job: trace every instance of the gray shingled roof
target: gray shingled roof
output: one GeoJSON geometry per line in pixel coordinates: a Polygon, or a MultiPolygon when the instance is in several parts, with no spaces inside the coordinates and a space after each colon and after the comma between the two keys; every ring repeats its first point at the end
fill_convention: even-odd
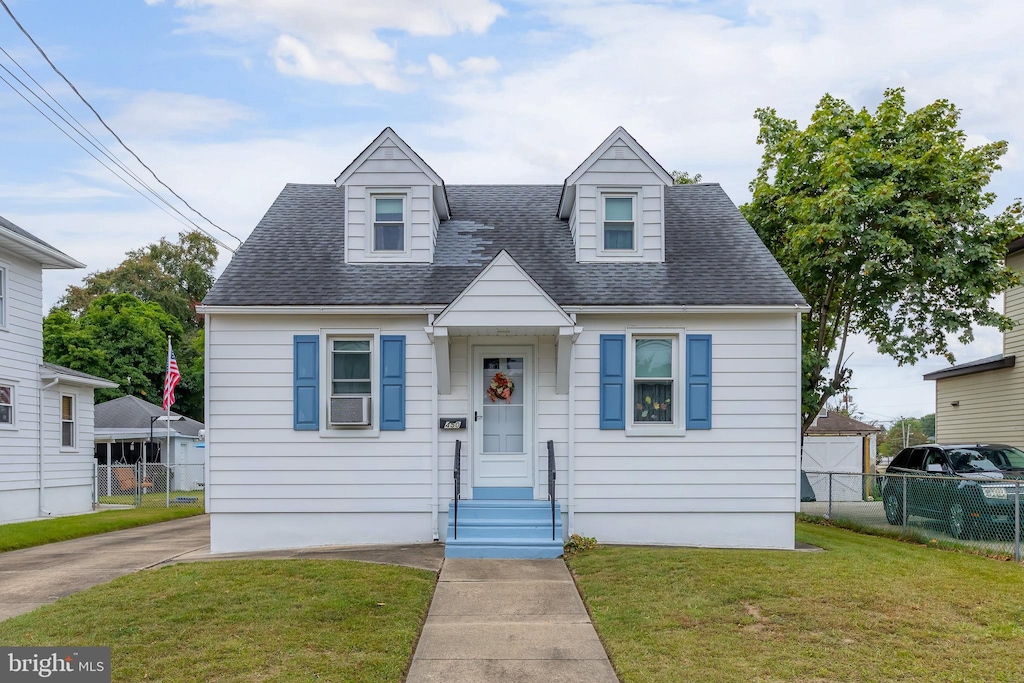
{"type": "MultiPolygon", "coordinates": [[[[102,403],[96,404],[94,410],[95,430],[114,429],[150,429],[150,417],[165,415],[161,407],[134,396],[127,395],[102,403]]],[[[183,421],[174,421],[170,423],[171,430],[186,436],[199,436],[199,430],[204,428],[204,424],[186,417],[183,421]]],[[[161,421],[154,426],[159,433],[166,432],[166,425],[161,421]]],[[[172,410],[170,414],[173,419],[180,416],[172,410]]]]}
{"type": "Polygon", "coordinates": [[[559,185],[447,186],[453,219],[441,223],[433,264],[391,263],[344,263],[344,195],[335,185],[287,185],[203,301],[208,305],[351,305],[446,304],[452,301],[499,251],[504,248],[559,305],[803,305],[802,297],[718,183],[666,187],[665,208],[667,220],[666,263],[577,263],[568,224],[555,216],[561,189],[559,185]]]}
{"type": "Polygon", "coordinates": [[[93,375],[55,364],[43,361],[42,366],[54,373],[91,380],[96,380],[101,381],[112,382],[113,380],[93,375]]]}

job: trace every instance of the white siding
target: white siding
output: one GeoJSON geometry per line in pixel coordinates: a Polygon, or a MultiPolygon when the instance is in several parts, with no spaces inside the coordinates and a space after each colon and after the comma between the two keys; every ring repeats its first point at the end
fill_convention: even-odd
{"type": "MultiPolygon", "coordinates": [[[[6,252],[0,252],[0,265],[7,271],[7,327],[0,330],[0,382],[15,386],[15,424],[14,429],[0,428],[0,521],[37,518],[39,506],[39,370],[42,359],[42,270],[40,265],[6,252]]],[[[93,390],[57,385],[43,394],[43,424],[44,472],[46,492],[42,507],[55,515],[85,512],[91,509],[93,453],[93,390]],[[75,395],[78,408],[78,444],[73,451],[60,449],[59,395],[61,391],[75,395]]]]}
{"type": "MultiPolygon", "coordinates": [[[[432,348],[424,330],[426,317],[390,317],[386,318],[283,316],[215,316],[210,319],[209,338],[207,413],[207,454],[209,465],[207,510],[217,518],[228,513],[323,513],[338,521],[346,514],[356,515],[351,523],[318,530],[319,543],[369,542],[377,526],[353,521],[365,513],[376,513],[379,524],[392,529],[390,518],[421,515],[427,520],[414,531],[411,525],[405,541],[432,541],[430,531],[432,428],[430,396],[433,390],[432,348]],[[295,431],[293,427],[293,335],[319,333],[321,329],[379,329],[381,333],[406,335],[406,430],[376,433],[295,431]]],[[[245,523],[240,521],[215,523],[212,545],[216,552],[239,547],[227,531],[245,523]]],[[[303,545],[288,536],[264,535],[261,547],[303,545]]],[[[326,361],[321,347],[321,365],[326,361]]]]}
{"type": "Polygon", "coordinates": [[[582,174],[576,184],[577,199],[570,217],[570,227],[576,246],[578,262],[638,261],[662,262],[664,258],[663,180],[622,141],[613,145],[582,174]],[[601,237],[599,200],[601,191],[620,191],[637,192],[636,221],[636,238],[640,253],[636,255],[601,254],[599,241],[601,237]]]}
{"type": "Polygon", "coordinates": [[[390,140],[385,140],[349,177],[344,188],[346,195],[346,262],[393,260],[419,262],[431,262],[439,222],[433,203],[433,183],[417,164],[390,140]],[[396,255],[372,255],[372,209],[370,196],[373,191],[407,193],[406,219],[406,235],[408,254],[396,255]]]}
{"type": "Polygon", "coordinates": [[[0,383],[14,385],[15,419],[14,429],[0,426],[0,501],[10,498],[11,504],[0,502],[0,521],[33,517],[38,506],[38,420],[39,366],[42,360],[42,271],[40,265],[0,250],[0,264],[7,272],[7,327],[0,329],[0,383]],[[8,492],[31,489],[33,501],[31,510],[19,510],[8,492]]]}
{"type": "MultiPolygon", "coordinates": [[[[378,317],[284,316],[215,316],[209,321],[208,394],[208,507],[213,516],[214,551],[335,543],[429,541],[432,494],[432,347],[424,332],[425,316],[378,317]],[[292,336],[346,327],[407,336],[407,430],[342,438],[292,430],[292,336]]],[[[580,315],[577,323],[584,328],[575,348],[574,510],[576,531],[609,542],[652,542],[731,546],[792,547],[796,486],[798,390],[796,316],[788,313],[613,317],[580,315]],[[691,430],[672,436],[640,436],[598,428],[599,334],[623,332],[628,327],[669,327],[713,335],[713,429],[691,430]]],[[[555,393],[555,337],[452,337],[450,341],[451,393],[437,397],[439,416],[469,417],[469,429],[438,432],[439,533],[443,537],[446,512],[454,493],[452,473],[455,440],[463,441],[463,496],[471,496],[472,464],[471,348],[475,345],[534,345],[537,407],[534,432],[535,496],[543,500],[546,490],[546,441],[555,442],[558,499],[568,511],[569,400],[555,393]]]]}

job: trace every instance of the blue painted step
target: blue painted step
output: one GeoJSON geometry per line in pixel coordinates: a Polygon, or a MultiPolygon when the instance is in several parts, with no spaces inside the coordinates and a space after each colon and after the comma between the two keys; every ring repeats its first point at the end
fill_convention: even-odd
{"type": "Polygon", "coordinates": [[[552,539],[551,506],[549,501],[473,499],[459,501],[458,538],[455,538],[454,502],[450,503],[445,551],[445,557],[531,559],[556,558],[562,554],[563,548],[560,507],[556,502],[554,540],[552,539]]]}

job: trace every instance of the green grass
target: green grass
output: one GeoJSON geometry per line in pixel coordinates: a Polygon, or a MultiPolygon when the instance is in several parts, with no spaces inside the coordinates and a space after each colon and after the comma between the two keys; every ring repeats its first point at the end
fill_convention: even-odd
{"type": "Polygon", "coordinates": [[[283,681],[390,682],[403,680],[437,578],[433,572],[408,568],[341,561],[232,561],[186,564],[129,575],[0,623],[0,643],[11,646],[111,645],[113,681],[183,683],[241,681],[283,681]]]}
{"type": "MultiPolygon", "coordinates": [[[[196,502],[190,502],[185,505],[203,508],[205,491],[200,489],[191,491],[171,491],[169,496],[172,506],[176,504],[172,501],[177,497],[197,498],[196,502]]],[[[113,494],[109,496],[101,495],[98,500],[102,504],[112,504],[135,505],[135,497],[132,492],[113,494]]],[[[163,491],[152,493],[146,493],[142,495],[142,502],[144,507],[164,507],[167,500],[167,493],[163,491]]]]}
{"type": "Polygon", "coordinates": [[[848,530],[797,523],[797,539],[827,549],[825,553],[616,547],[599,548],[568,559],[599,633],[623,682],[662,681],[742,682],[823,681],[1006,682],[1024,680],[1024,605],[1020,598],[1024,568],[1013,563],[854,533],[848,530]]]}
{"type": "Polygon", "coordinates": [[[0,525],[0,552],[24,548],[145,525],[202,514],[204,511],[202,507],[165,507],[102,511],[94,513],[10,524],[0,525]]]}

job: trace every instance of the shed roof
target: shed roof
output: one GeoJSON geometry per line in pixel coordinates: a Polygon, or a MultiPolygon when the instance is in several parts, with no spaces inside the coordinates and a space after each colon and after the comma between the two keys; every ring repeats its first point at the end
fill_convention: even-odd
{"type": "Polygon", "coordinates": [[[813,425],[805,431],[807,435],[829,435],[873,433],[883,431],[880,427],[863,422],[834,411],[829,411],[818,417],[813,425]]]}

